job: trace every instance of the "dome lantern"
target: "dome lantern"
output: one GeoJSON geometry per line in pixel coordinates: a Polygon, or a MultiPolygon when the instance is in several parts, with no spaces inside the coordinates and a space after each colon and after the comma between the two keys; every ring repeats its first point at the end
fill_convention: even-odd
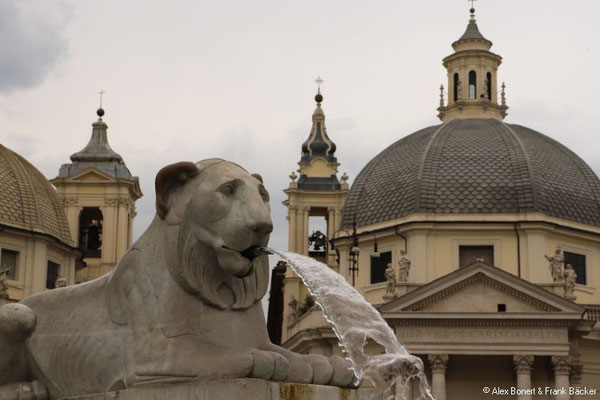
{"type": "Polygon", "coordinates": [[[470,9],[471,14],[467,28],[463,35],[456,41],[452,45],[454,53],[444,58],[442,63],[448,72],[448,99],[446,107],[442,103],[438,109],[438,117],[444,122],[448,122],[454,119],[484,118],[491,118],[502,120],[507,114],[508,107],[504,104],[498,104],[497,70],[502,61],[502,57],[490,51],[492,43],[481,34],[476,22],[474,8],[470,9]]]}

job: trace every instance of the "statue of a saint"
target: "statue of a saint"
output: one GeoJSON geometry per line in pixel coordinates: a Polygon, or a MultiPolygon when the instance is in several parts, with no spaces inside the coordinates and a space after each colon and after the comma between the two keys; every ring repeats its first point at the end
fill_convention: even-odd
{"type": "Polygon", "coordinates": [[[407,282],[409,274],[411,262],[406,256],[407,253],[405,249],[400,249],[401,257],[399,261],[398,260],[399,268],[399,282],[407,282]]]}
{"type": "Polygon", "coordinates": [[[573,297],[574,295],[574,290],[576,282],[577,275],[573,268],[572,268],[571,264],[567,264],[565,267],[564,273],[565,285],[565,297],[573,297]]]}
{"type": "Polygon", "coordinates": [[[549,262],[549,268],[554,282],[563,282],[564,278],[563,270],[564,260],[561,249],[557,248],[553,257],[548,257],[550,256],[544,255],[549,262]]]}
{"type": "Polygon", "coordinates": [[[396,274],[392,263],[388,263],[385,272],[385,276],[387,284],[386,290],[386,294],[390,294],[393,295],[395,294],[396,286],[396,274]]]}

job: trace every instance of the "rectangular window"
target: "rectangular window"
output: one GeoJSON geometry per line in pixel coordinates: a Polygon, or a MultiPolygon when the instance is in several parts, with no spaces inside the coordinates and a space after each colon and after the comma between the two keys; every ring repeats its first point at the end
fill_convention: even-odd
{"type": "Polygon", "coordinates": [[[385,271],[388,265],[392,260],[392,255],[391,251],[380,253],[380,257],[371,257],[371,284],[382,282],[386,281],[385,275],[385,271]]]}
{"type": "Polygon", "coordinates": [[[51,261],[47,261],[47,275],[46,288],[49,289],[54,289],[56,286],[56,282],[58,278],[59,274],[60,265],[51,261]]]}
{"type": "Polygon", "coordinates": [[[579,284],[586,285],[586,256],[581,254],[573,253],[564,251],[564,265],[570,264],[573,268],[577,276],[576,279],[576,283],[579,284]]]}
{"type": "Polygon", "coordinates": [[[2,249],[0,255],[0,267],[3,269],[8,269],[8,279],[12,280],[16,280],[17,274],[18,260],[19,252],[11,250],[6,249],[2,249]]]}
{"type": "Polygon", "coordinates": [[[464,246],[460,245],[459,248],[459,267],[461,268],[475,263],[481,261],[494,266],[494,246],[464,246]]]}

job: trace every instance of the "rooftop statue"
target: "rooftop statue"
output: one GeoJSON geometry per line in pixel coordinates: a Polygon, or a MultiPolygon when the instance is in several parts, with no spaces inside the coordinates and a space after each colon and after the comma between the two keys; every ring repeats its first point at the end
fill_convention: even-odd
{"type": "Polygon", "coordinates": [[[399,261],[398,260],[399,268],[399,281],[402,282],[407,282],[409,274],[411,262],[409,258],[407,256],[407,251],[404,249],[400,249],[401,257],[399,261]]]}
{"type": "Polygon", "coordinates": [[[553,257],[545,255],[545,257],[549,262],[549,268],[554,282],[562,282],[564,279],[564,274],[563,270],[564,260],[561,249],[557,248],[553,257]]]}
{"type": "Polygon", "coordinates": [[[174,383],[197,380],[251,377],[268,380],[349,386],[354,378],[348,363],[342,358],[292,353],[270,342],[260,301],[267,289],[269,270],[267,257],[254,249],[267,245],[272,228],[268,194],[259,175],[252,175],[238,165],[219,159],[209,159],[197,163],[181,162],[163,168],[156,177],[156,216],[146,231],[125,255],[114,271],[93,281],[36,294],[19,303],[0,306],[0,397],[17,383],[34,381],[46,388],[51,399],[122,389],[150,383],[174,383]]]}

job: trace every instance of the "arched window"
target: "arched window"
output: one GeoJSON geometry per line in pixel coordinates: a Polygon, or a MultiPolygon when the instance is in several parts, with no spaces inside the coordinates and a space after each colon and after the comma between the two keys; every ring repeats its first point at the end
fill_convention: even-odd
{"type": "Polygon", "coordinates": [[[472,99],[470,100],[476,99],[476,91],[477,93],[476,86],[476,72],[474,71],[470,71],[469,74],[469,99],[472,99]]]}
{"type": "Polygon", "coordinates": [[[82,250],[84,258],[101,258],[102,234],[102,228],[103,218],[101,210],[97,207],[84,207],[80,214],[79,221],[79,249],[82,250]]]}
{"type": "Polygon", "coordinates": [[[453,97],[454,101],[457,101],[459,98],[459,77],[458,73],[455,73],[453,77],[453,97]]]}
{"type": "Polygon", "coordinates": [[[490,100],[491,100],[492,90],[492,74],[489,72],[487,72],[486,77],[486,89],[487,99],[490,100]]]}

